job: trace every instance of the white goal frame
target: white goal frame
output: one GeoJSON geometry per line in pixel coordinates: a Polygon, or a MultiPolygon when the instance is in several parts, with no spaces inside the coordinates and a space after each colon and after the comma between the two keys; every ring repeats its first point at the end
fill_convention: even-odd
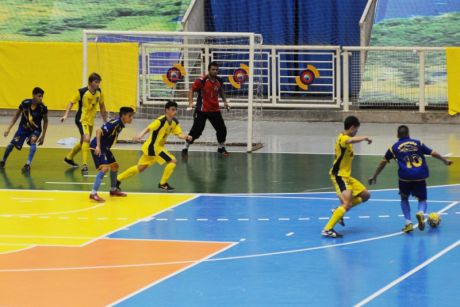
{"type": "MultiPolygon", "coordinates": [[[[247,130],[247,152],[253,152],[253,119],[254,97],[254,62],[255,54],[256,36],[258,39],[258,46],[262,44],[262,35],[248,32],[180,32],[158,31],[122,31],[96,30],[88,29],[83,31],[83,36],[82,40],[83,48],[83,71],[82,78],[83,86],[86,85],[88,72],[88,37],[91,35],[122,35],[142,37],[145,36],[165,37],[192,38],[208,37],[223,38],[247,38],[249,43],[248,47],[249,57],[249,67],[248,84],[247,119],[248,117],[247,130]]],[[[139,97],[139,81],[136,91],[139,97]]],[[[143,53],[142,52],[141,48],[139,48],[139,54],[143,53]]]]}

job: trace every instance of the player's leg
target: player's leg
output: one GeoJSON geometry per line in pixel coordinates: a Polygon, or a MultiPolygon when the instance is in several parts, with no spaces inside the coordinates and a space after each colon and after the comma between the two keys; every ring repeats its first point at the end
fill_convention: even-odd
{"type": "Polygon", "coordinates": [[[80,152],[82,146],[83,138],[84,133],[82,125],[79,120],[79,119],[76,118],[75,123],[79,131],[80,137],[80,141],[76,144],[74,146],[64,159],[64,161],[68,164],[73,167],[78,167],[78,164],[74,162],[74,158],[77,153],[80,152]]]}
{"type": "Polygon", "coordinates": [[[110,165],[110,179],[111,185],[110,192],[110,196],[120,197],[124,197],[128,195],[127,194],[122,192],[122,191],[117,188],[117,177],[119,168],[119,164],[116,161],[114,155],[109,149],[105,152],[107,160],[110,165]]]}
{"type": "Polygon", "coordinates": [[[13,138],[7,146],[4,153],[1,161],[0,162],[0,168],[4,168],[7,160],[14,148],[21,150],[24,143],[27,138],[27,133],[20,128],[16,131],[16,132],[13,138]]]}
{"type": "Polygon", "coordinates": [[[338,196],[341,202],[341,205],[335,209],[331,217],[322,232],[323,237],[324,236],[337,238],[342,236],[334,230],[334,226],[343,218],[347,210],[349,210],[352,206],[352,199],[353,193],[351,183],[350,185],[349,180],[340,176],[331,175],[331,180],[338,196]]]}
{"type": "Polygon", "coordinates": [[[125,180],[142,172],[156,162],[156,157],[152,156],[142,155],[137,164],[133,166],[130,167],[123,172],[117,176],[116,184],[116,188],[121,191],[121,183],[125,180]]]}
{"type": "Polygon", "coordinates": [[[90,140],[92,132],[93,126],[85,124],[82,124],[84,133],[83,136],[83,140],[81,149],[82,153],[82,168],[81,170],[82,174],[86,174],[88,172],[88,168],[87,163],[90,145],[90,140]]]}
{"type": "Polygon", "coordinates": [[[29,149],[29,153],[28,158],[25,165],[23,166],[22,171],[23,172],[29,172],[30,170],[30,166],[31,164],[36,151],[37,147],[36,143],[40,134],[40,132],[39,131],[35,131],[29,136],[28,143],[30,148],[29,149]]]}
{"type": "Polygon", "coordinates": [[[413,226],[411,218],[411,211],[410,207],[409,198],[411,191],[410,183],[409,182],[401,181],[400,179],[399,184],[399,192],[401,200],[400,204],[405,220],[405,225],[402,230],[402,231],[407,233],[412,231],[413,230],[413,226]]]}
{"type": "Polygon", "coordinates": [[[352,188],[353,192],[352,203],[351,207],[354,207],[360,204],[369,200],[371,196],[370,193],[364,185],[358,180],[352,177],[350,177],[349,182],[352,188]]]}
{"type": "Polygon", "coordinates": [[[412,182],[412,194],[416,197],[418,198],[418,211],[416,215],[418,222],[418,228],[423,231],[425,227],[425,216],[427,209],[427,192],[426,181],[424,180],[420,181],[412,182]]]}
{"type": "Polygon", "coordinates": [[[159,156],[163,161],[158,162],[162,164],[166,161],[166,165],[164,169],[163,174],[160,180],[158,187],[163,190],[170,191],[174,190],[174,188],[168,184],[168,181],[174,171],[174,170],[176,166],[176,160],[174,156],[164,149],[159,155],[159,156]]]}
{"type": "Polygon", "coordinates": [[[105,200],[98,195],[98,191],[104,177],[107,172],[109,171],[110,167],[109,163],[105,154],[105,152],[101,152],[100,155],[96,155],[96,154],[93,148],[91,150],[91,154],[95,164],[95,166],[98,171],[95,178],[91,192],[89,198],[97,202],[105,202],[105,200]]]}
{"type": "Polygon", "coordinates": [[[218,143],[218,152],[228,157],[228,153],[225,148],[225,144],[227,133],[227,129],[223,118],[221,112],[211,112],[213,113],[209,113],[209,120],[214,128],[216,132],[216,136],[218,143]]]}
{"type": "Polygon", "coordinates": [[[191,130],[190,129],[189,135],[193,137],[191,141],[186,141],[184,147],[182,151],[182,157],[187,159],[188,155],[188,150],[190,145],[194,143],[194,141],[200,137],[205,127],[206,122],[207,118],[207,114],[203,112],[199,111],[196,110],[194,114],[194,118],[191,130]]]}

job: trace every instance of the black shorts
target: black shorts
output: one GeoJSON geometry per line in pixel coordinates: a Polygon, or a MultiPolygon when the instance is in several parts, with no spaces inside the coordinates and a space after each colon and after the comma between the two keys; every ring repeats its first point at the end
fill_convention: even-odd
{"type": "Polygon", "coordinates": [[[105,149],[101,150],[101,154],[99,156],[95,154],[94,148],[91,148],[91,152],[95,165],[96,169],[99,169],[101,166],[106,165],[110,165],[117,162],[113,154],[110,150],[111,149],[105,149]]]}
{"type": "Polygon", "coordinates": [[[404,197],[408,197],[411,195],[417,198],[422,201],[427,199],[427,191],[426,182],[425,180],[417,181],[405,181],[399,180],[399,191],[400,195],[404,197]]]}

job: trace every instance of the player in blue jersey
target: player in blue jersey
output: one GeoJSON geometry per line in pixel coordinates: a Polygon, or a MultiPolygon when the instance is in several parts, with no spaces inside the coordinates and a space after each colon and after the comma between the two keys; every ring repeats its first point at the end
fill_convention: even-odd
{"type": "Polygon", "coordinates": [[[418,228],[423,231],[425,227],[424,216],[427,210],[427,193],[426,180],[429,176],[429,170],[426,162],[425,155],[430,155],[435,158],[442,161],[446,165],[451,165],[453,162],[445,158],[422,143],[418,140],[410,138],[408,126],[403,125],[398,127],[397,133],[398,141],[388,149],[383,159],[376,170],[374,175],[369,180],[369,184],[374,184],[379,174],[392,159],[396,160],[398,164],[399,188],[399,192],[401,199],[401,206],[406,222],[406,226],[401,230],[407,233],[413,231],[413,226],[410,213],[409,195],[412,195],[418,199],[418,211],[416,215],[418,222],[418,228]]]}
{"type": "Polygon", "coordinates": [[[92,141],[90,145],[90,150],[96,167],[99,171],[97,175],[89,198],[98,202],[104,202],[105,200],[98,196],[97,192],[102,181],[106,173],[110,170],[111,187],[110,192],[110,196],[123,197],[127,195],[116,188],[117,180],[117,174],[119,166],[113,154],[110,149],[116,142],[119,134],[126,125],[132,122],[134,114],[134,110],[130,107],[121,107],[119,114],[119,118],[108,121],[100,128],[96,132],[96,136],[92,141]]]}
{"type": "Polygon", "coordinates": [[[44,90],[38,87],[35,87],[32,92],[33,98],[24,100],[20,105],[10,124],[4,133],[5,138],[9,135],[10,131],[20,116],[21,118],[18,129],[10,143],[6,148],[2,159],[0,162],[0,168],[4,168],[8,157],[14,148],[21,150],[25,141],[30,146],[30,150],[26,164],[23,166],[22,171],[26,173],[30,171],[30,167],[35,153],[37,144],[42,145],[44,141],[48,125],[47,108],[42,102],[44,93],[44,90]]]}

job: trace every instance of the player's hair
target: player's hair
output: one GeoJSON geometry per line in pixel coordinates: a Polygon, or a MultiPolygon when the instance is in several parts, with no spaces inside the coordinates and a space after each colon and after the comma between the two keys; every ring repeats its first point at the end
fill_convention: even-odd
{"type": "Polygon", "coordinates": [[[119,115],[120,117],[126,114],[133,113],[134,113],[134,109],[130,107],[121,107],[119,111],[119,115]]]}
{"type": "Polygon", "coordinates": [[[43,89],[39,87],[35,87],[32,92],[33,95],[35,95],[39,94],[44,95],[44,91],[43,89]]]}
{"type": "Polygon", "coordinates": [[[208,66],[208,70],[210,70],[213,66],[218,68],[219,66],[217,62],[213,61],[209,63],[208,66]]]}
{"type": "Polygon", "coordinates": [[[168,109],[172,107],[176,107],[177,109],[178,105],[176,102],[172,100],[168,100],[166,104],[165,105],[165,109],[168,109]]]}
{"type": "Polygon", "coordinates": [[[94,81],[100,81],[98,82],[102,81],[102,80],[101,76],[98,73],[94,72],[90,74],[88,78],[88,83],[92,83],[94,81]]]}
{"type": "Polygon", "coordinates": [[[358,118],[354,116],[349,116],[345,119],[344,124],[344,129],[347,130],[354,126],[354,127],[358,127],[360,126],[360,122],[358,118]]]}
{"type": "Polygon", "coordinates": [[[405,138],[409,137],[409,130],[408,126],[404,125],[400,125],[402,126],[399,126],[397,130],[397,134],[398,138],[405,138]]]}

